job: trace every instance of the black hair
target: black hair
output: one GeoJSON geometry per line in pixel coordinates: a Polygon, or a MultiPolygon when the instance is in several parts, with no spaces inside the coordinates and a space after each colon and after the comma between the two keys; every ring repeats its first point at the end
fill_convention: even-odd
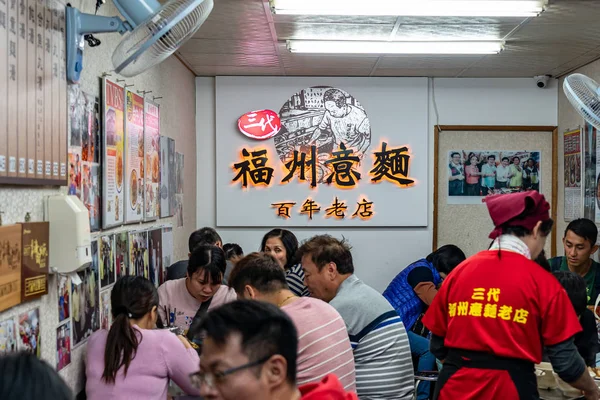
{"type": "Polygon", "coordinates": [[[288,288],[285,273],[277,262],[271,255],[264,253],[257,253],[255,252],[248,255],[238,262],[231,272],[229,280],[229,286],[233,288],[237,293],[242,293],[246,285],[249,285],[264,293],[272,293],[282,289],[288,288]]]}
{"type": "MultiPolygon", "coordinates": [[[[502,226],[502,234],[508,234],[513,235],[517,237],[522,238],[532,233],[532,231],[522,226],[502,226]]],[[[548,236],[552,230],[554,222],[551,218],[547,220],[543,221],[540,227],[540,233],[544,236],[548,236]]]]}
{"type": "Polygon", "coordinates": [[[226,259],[228,260],[235,256],[244,256],[242,248],[238,244],[232,243],[228,243],[223,245],[223,250],[225,254],[226,259]]]}
{"type": "Polygon", "coordinates": [[[343,274],[350,274],[354,273],[354,269],[353,260],[351,252],[351,248],[348,244],[345,239],[339,240],[329,235],[317,235],[303,243],[298,252],[298,257],[310,256],[320,272],[327,263],[334,262],[336,265],[338,273],[343,274]]]}
{"type": "Polygon", "coordinates": [[[124,366],[124,376],[126,376],[128,368],[137,351],[141,339],[136,331],[130,324],[130,320],[140,319],[152,311],[153,307],[159,307],[159,297],[156,288],[149,280],[139,276],[126,276],[118,279],[111,292],[111,303],[113,322],[108,334],[104,357],[104,368],[102,379],[107,383],[114,384],[119,369],[124,366]]]}
{"type": "Polygon", "coordinates": [[[453,158],[455,154],[456,155],[460,156],[460,153],[456,152],[452,152],[450,156],[450,158],[453,158]]]}
{"type": "Polygon", "coordinates": [[[520,163],[521,159],[519,158],[521,157],[515,156],[513,157],[512,158],[513,163],[515,159],[518,159],[520,163]]]}
{"type": "Polygon", "coordinates": [[[15,353],[0,356],[0,399],[41,400],[70,400],[74,399],[73,395],[70,389],[54,368],[44,361],[37,358],[34,354],[28,353],[15,353]]]}
{"type": "Polygon", "coordinates": [[[546,271],[551,272],[551,266],[549,262],[546,257],[545,252],[543,249],[542,251],[534,261],[539,265],[546,270],[546,271]]]}
{"type": "Polygon", "coordinates": [[[328,90],[324,93],[323,100],[324,103],[328,101],[333,101],[338,108],[342,108],[343,106],[347,104],[346,101],[346,96],[341,90],[333,88],[328,90]]]}
{"type": "Polygon", "coordinates": [[[590,242],[590,244],[592,247],[596,245],[598,235],[598,231],[597,227],[594,222],[588,219],[584,218],[580,218],[572,221],[569,223],[565,231],[565,238],[569,230],[578,236],[579,236],[590,242]]]}
{"type": "Polygon", "coordinates": [[[251,363],[275,355],[280,355],[287,361],[287,381],[294,386],[296,382],[298,334],[294,324],[286,314],[274,305],[258,301],[244,300],[239,300],[223,305],[209,312],[203,321],[200,327],[207,337],[220,346],[225,345],[232,335],[237,334],[241,336],[241,345],[242,351],[248,358],[251,363]]]}
{"type": "Polygon", "coordinates": [[[431,262],[438,272],[448,274],[457,266],[466,259],[464,252],[457,246],[450,244],[441,247],[427,256],[426,261],[431,262]]]}
{"type": "Polygon", "coordinates": [[[505,160],[510,162],[510,159],[507,157],[502,157],[501,161],[504,161],[505,160]]]}
{"type": "Polygon", "coordinates": [[[192,253],[195,248],[201,244],[217,245],[218,243],[222,243],[222,239],[215,229],[210,227],[204,227],[200,229],[193,232],[190,236],[188,242],[189,252],[192,253]]]}
{"type": "Polygon", "coordinates": [[[213,284],[217,284],[221,283],[226,269],[226,259],[223,250],[217,246],[201,244],[193,250],[188,262],[187,271],[188,276],[190,277],[196,272],[204,270],[213,284]]]}
{"type": "Polygon", "coordinates": [[[286,263],[283,269],[287,270],[293,266],[298,262],[296,255],[298,248],[298,241],[295,235],[291,231],[284,229],[273,229],[264,235],[261,243],[260,250],[262,252],[266,251],[265,250],[267,240],[275,237],[280,239],[284,246],[286,250],[286,263]]]}
{"type": "Polygon", "coordinates": [[[492,154],[493,155],[488,155],[487,159],[489,160],[490,158],[495,160],[496,158],[496,156],[492,154]]]}
{"type": "Polygon", "coordinates": [[[587,307],[587,298],[586,283],[583,277],[571,271],[558,271],[553,274],[566,291],[577,315],[581,315],[587,307]]]}

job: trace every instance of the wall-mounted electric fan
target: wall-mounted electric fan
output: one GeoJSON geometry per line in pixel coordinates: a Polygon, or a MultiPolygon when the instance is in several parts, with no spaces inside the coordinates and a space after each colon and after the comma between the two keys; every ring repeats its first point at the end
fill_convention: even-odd
{"type": "Polygon", "coordinates": [[[67,78],[74,83],[78,83],[83,66],[83,36],[87,34],[114,32],[127,34],[114,51],[112,61],[116,72],[126,77],[132,77],[161,62],[172,54],[199,29],[213,9],[213,0],[171,0],[162,6],[157,0],[112,0],[116,7],[125,19],[124,21],[118,17],[106,17],[82,13],[72,7],[67,7],[66,14],[67,30],[66,34],[67,48],[67,78]]]}
{"type": "Polygon", "coordinates": [[[579,112],[584,119],[598,129],[600,129],[600,95],[598,83],[584,75],[576,73],[566,77],[563,84],[563,89],[572,106],[579,112]]]}

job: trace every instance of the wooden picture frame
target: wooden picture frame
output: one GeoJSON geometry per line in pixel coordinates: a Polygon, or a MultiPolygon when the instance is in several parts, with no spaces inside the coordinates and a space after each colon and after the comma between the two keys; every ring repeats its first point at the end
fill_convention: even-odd
{"type": "Polygon", "coordinates": [[[476,125],[438,125],[434,127],[434,156],[433,215],[433,231],[432,250],[438,249],[438,224],[439,216],[438,193],[439,189],[438,181],[440,172],[439,169],[440,157],[445,157],[445,154],[440,156],[439,151],[440,134],[447,132],[533,132],[541,133],[546,132],[552,136],[552,154],[551,167],[552,165],[551,178],[552,182],[550,203],[551,205],[551,217],[555,222],[551,235],[551,254],[548,258],[556,256],[557,251],[556,234],[557,210],[558,184],[557,176],[558,170],[558,127],[554,126],[526,126],[476,125]]]}

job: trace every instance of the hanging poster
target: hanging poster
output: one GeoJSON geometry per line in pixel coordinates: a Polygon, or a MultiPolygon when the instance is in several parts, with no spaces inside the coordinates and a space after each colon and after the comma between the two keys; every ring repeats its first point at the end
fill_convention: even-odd
{"type": "Polygon", "coordinates": [[[69,321],[64,324],[58,327],[57,330],[56,346],[57,350],[57,370],[59,371],[71,363],[71,322],[69,321]]]}
{"type": "Polygon", "coordinates": [[[100,229],[100,181],[101,177],[100,170],[100,137],[98,116],[99,104],[99,98],[88,94],[82,93],[82,97],[85,97],[85,112],[83,124],[81,125],[87,127],[83,129],[81,154],[82,164],[81,190],[82,194],[81,199],[88,210],[90,219],[90,231],[96,231],[100,229]]]}
{"type": "Polygon", "coordinates": [[[21,224],[22,230],[22,247],[23,251],[22,260],[22,284],[21,299],[23,302],[38,298],[48,293],[49,255],[49,222],[31,222],[21,224]]]}
{"type": "Polygon", "coordinates": [[[141,232],[130,232],[129,237],[129,249],[130,271],[130,275],[142,276],[149,279],[149,266],[148,243],[148,236],[146,231],[141,232]]]}
{"type": "Polygon", "coordinates": [[[10,318],[0,322],[0,356],[9,353],[17,351],[17,335],[16,322],[14,318],[10,318]]]}
{"type": "Polygon", "coordinates": [[[116,271],[117,279],[124,276],[128,275],[129,269],[128,270],[129,261],[128,254],[129,250],[128,243],[128,232],[121,232],[116,234],[115,235],[115,257],[116,271]]]}
{"type": "Polygon", "coordinates": [[[101,289],[107,286],[114,284],[116,279],[115,268],[114,245],[114,235],[106,235],[100,237],[99,244],[99,265],[100,287],[101,289]]]}
{"type": "Polygon", "coordinates": [[[173,258],[173,234],[172,227],[164,227],[162,230],[162,249],[163,268],[162,275],[159,279],[161,284],[166,281],[167,271],[168,267],[172,265],[175,262],[173,258]]]}
{"type": "Polygon", "coordinates": [[[19,315],[18,319],[19,323],[19,338],[18,349],[35,355],[39,358],[41,356],[40,341],[41,336],[40,329],[39,308],[34,309],[26,312],[19,315]]]}
{"type": "Polygon", "coordinates": [[[69,275],[58,275],[58,303],[59,319],[59,323],[70,317],[70,299],[71,283],[71,279],[69,275]]]}
{"type": "Polygon", "coordinates": [[[175,141],[172,139],[164,136],[160,136],[160,177],[161,175],[160,184],[161,188],[160,197],[160,218],[171,217],[174,213],[174,204],[172,204],[176,190],[176,186],[175,177],[176,173],[175,168],[175,141]]]}
{"type": "Polygon", "coordinates": [[[124,108],[125,94],[123,88],[107,79],[104,79],[103,86],[103,159],[102,184],[103,202],[102,225],[104,229],[121,225],[124,221],[124,192],[123,188],[124,178],[124,108]]]}
{"type": "Polygon", "coordinates": [[[587,122],[584,122],[583,142],[584,154],[584,208],[583,217],[598,222],[595,218],[596,214],[596,168],[597,156],[596,152],[597,140],[597,129],[587,122]]]}
{"type": "Polygon", "coordinates": [[[15,225],[0,226],[0,311],[2,311],[19,304],[21,301],[21,291],[22,287],[21,283],[22,271],[21,273],[22,241],[22,228],[19,224],[15,225]]]}
{"type": "Polygon", "coordinates": [[[144,198],[145,200],[145,220],[147,221],[156,219],[160,214],[159,206],[160,193],[159,195],[160,185],[160,119],[159,106],[149,101],[145,101],[144,126],[145,165],[145,183],[146,189],[144,198]]]}
{"type": "Polygon", "coordinates": [[[125,223],[143,221],[144,207],[144,99],[140,96],[126,89],[126,117],[125,126],[126,138],[125,142],[126,150],[126,155],[125,159],[126,167],[125,223]]]}
{"type": "Polygon", "coordinates": [[[112,289],[110,288],[101,292],[100,293],[100,328],[102,329],[109,330],[112,323],[111,306],[111,293],[112,289]]]}
{"type": "Polygon", "coordinates": [[[79,85],[69,85],[68,90],[70,127],[68,153],[68,166],[69,170],[68,181],[68,194],[81,198],[81,170],[82,148],[82,138],[87,137],[87,126],[84,122],[85,108],[85,98],[82,94],[81,89],[79,85]]]}
{"type": "Polygon", "coordinates": [[[162,235],[162,229],[159,228],[148,232],[149,238],[149,270],[150,278],[151,282],[158,287],[162,283],[161,278],[164,274],[163,267],[162,244],[163,240],[162,235]]]}
{"type": "Polygon", "coordinates": [[[564,217],[565,221],[571,221],[581,217],[582,197],[581,174],[582,169],[581,160],[582,142],[581,133],[581,129],[564,132],[564,217]]]}
{"type": "Polygon", "coordinates": [[[177,223],[177,227],[183,227],[183,202],[184,184],[183,186],[184,178],[184,155],[177,152],[175,157],[176,175],[176,193],[174,197],[175,201],[175,215],[177,223]]]}
{"type": "Polygon", "coordinates": [[[98,330],[100,325],[99,316],[98,285],[98,241],[93,239],[91,243],[92,261],[90,268],[77,272],[81,282],[77,284],[72,283],[72,307],[73,333],[73,347],[78,346],[94,332],[98,330]]]}

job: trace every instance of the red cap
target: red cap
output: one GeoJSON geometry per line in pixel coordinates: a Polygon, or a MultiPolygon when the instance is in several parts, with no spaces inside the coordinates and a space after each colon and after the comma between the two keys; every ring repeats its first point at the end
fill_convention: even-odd
{"type": "Polygon", "coordinates": [[[545,199],[543,195],[536,191],[528,191],[511,194],[494,195],[488,197],[484,200],[488,208],[489,214],[496,228],[490,233],[489,238],[494,239],[502,234],[502,227],[509,226],[521,226],[531,231],[538,222],[550,219],[549,211],[550,205],[545,199]]]}
{"type": "Polygon", "coordinates": [[[321,382],[317,383],[310,383],[299,387],[302,396],[301,400],[356,400],[358,399],[356,394],[352,392],[346,392],[337,378],[334,374],[329,374],[323,378],[321,382]]]}

